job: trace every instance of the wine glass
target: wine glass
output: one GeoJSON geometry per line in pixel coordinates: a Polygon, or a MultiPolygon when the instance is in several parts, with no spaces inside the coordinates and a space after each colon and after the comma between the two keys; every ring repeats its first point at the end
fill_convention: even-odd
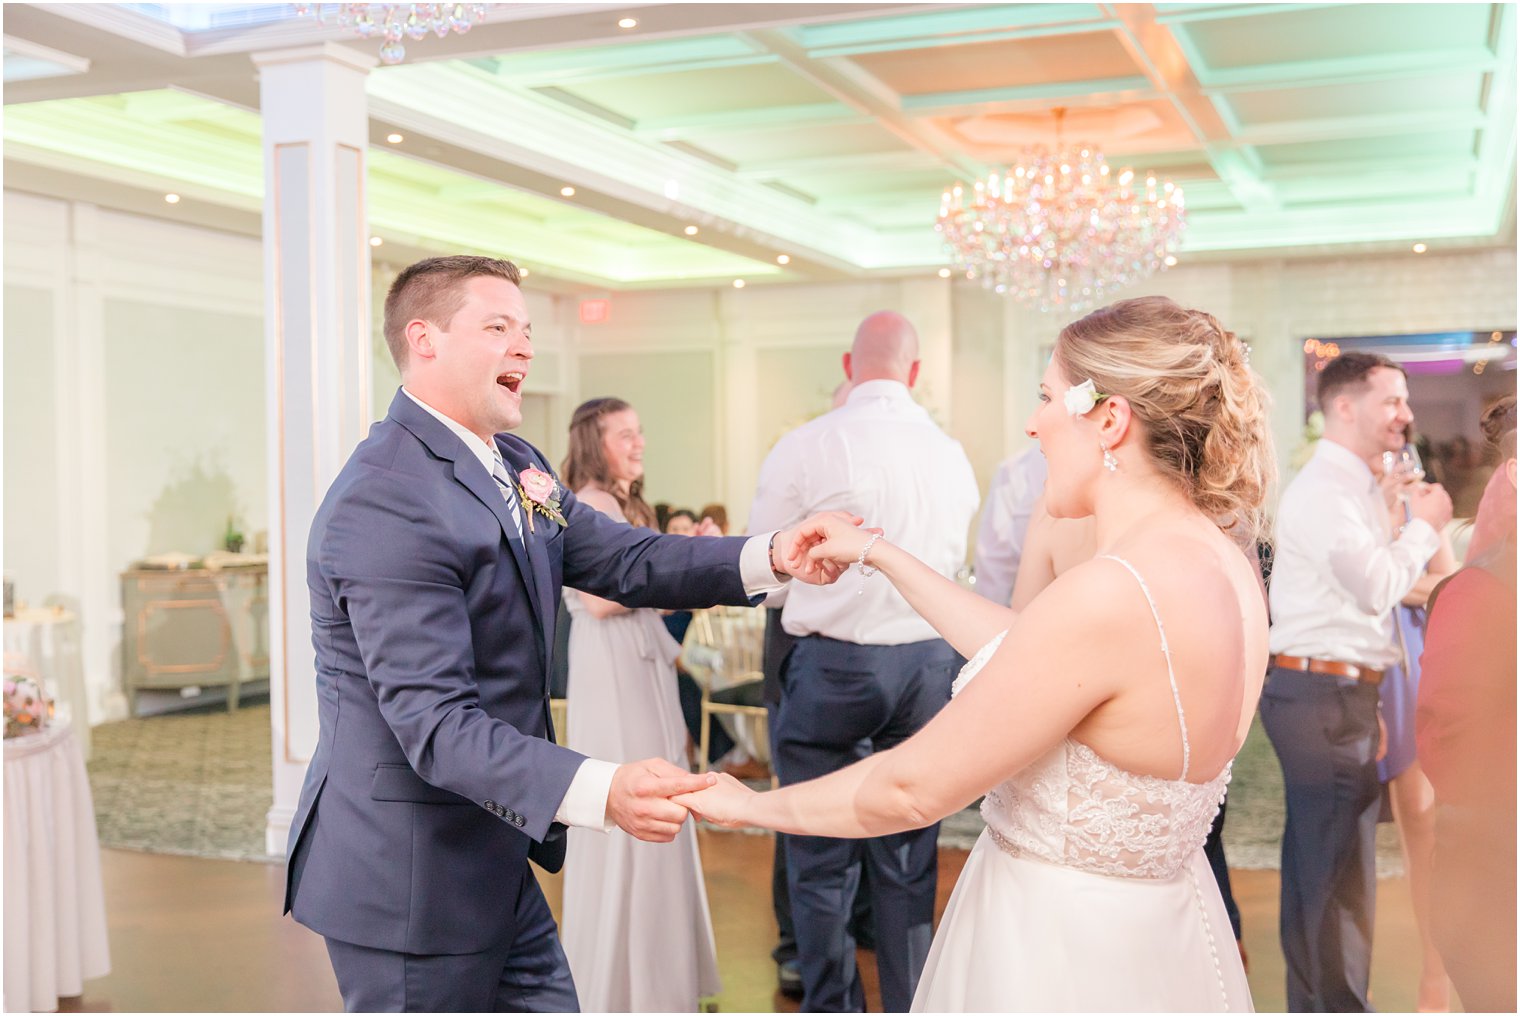
{"type": "Polygon", "coordinates": [[[1402,450],[1398,453],[1398,460],[1394,468],[1408,482],[1418,482],[1423,479],[1425,472],[1417,447],[1412,443],[1406,443],[1402,450]]]}

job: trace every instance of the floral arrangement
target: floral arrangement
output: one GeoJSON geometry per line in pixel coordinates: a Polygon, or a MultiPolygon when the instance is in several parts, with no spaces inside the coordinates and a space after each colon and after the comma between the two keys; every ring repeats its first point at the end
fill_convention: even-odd
{"type": "Polygon", "coordinates": [[[54,703],[46,694],[37,678],[27,673],[15,672],[7,666],[4,681],[4,738],[10,738],[40,732],[48,727],[54,715],[54,703]]]}

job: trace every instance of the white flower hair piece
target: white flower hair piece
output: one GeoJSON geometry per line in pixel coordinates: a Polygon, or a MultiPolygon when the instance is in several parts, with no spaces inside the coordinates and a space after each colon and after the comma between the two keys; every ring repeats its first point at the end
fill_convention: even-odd
{"type": "Polygon", "coordinates": [[[1064,405],[1068,413],[1073,416],[1081,416],[1091,411],[1099,401],[1108,398],[1106,394],[1097,392],[1093,381],[1089,379],[1080,384],[1069,387],[1064,394],[1064,405]]]}

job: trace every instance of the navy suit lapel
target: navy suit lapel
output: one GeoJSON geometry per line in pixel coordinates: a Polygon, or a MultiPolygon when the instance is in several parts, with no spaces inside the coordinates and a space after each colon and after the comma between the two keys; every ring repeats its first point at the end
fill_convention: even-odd
{"type": "MultiPolygon", "coordinates": [[[[473,492],[496,516],[529,595],[530,605],[541,633],[546,629],[546,616],[531,553],[522,546],[523,542],[533,543],[525,522],[522,531],[523,540],[519,540],[517,524],[511,517],[511,512],[494,478],[484,474],[479,462],[457,459],[454,468],[455,479],[473,492]]],[[[517,478],[509,465],[508,470],[514,483],[517,478]]]]}
{"type": "MultiPolygon", "coordinates": [[[[436,455],[453,463],[453,478],[467,489],[491,511],[497,520],[517,566],[542,643],[547,646],[555,614],[546,610],[541,588],[548,580],[536,577],[536,566],[517,537],[518,529],[500,489],[481,463],[453,432],[415,403],[402,390],[398,390],[387,415],[407,428],[436,455]]],[[[546,556],[540,548],[539,553],[546,578],[548,573],[546,556]]],[[[525,541],[532,542],[525,523],[522,532],[525,541]]],[[[515,472],[509,459],[508,470],[515,482],[515,472]]],[[[548,653],[546,648],[543,660],[547,671],[548,653]]]]}
{"type": "MultiPolygon", "coordinates": [[[[551,568],[546,547],[546,541],[550,531],[547,527],[556,527],[560,523],[539,514],[534,520],[531,529],[525,520],[523,533],[528,561],[525,576],[531,576],[531,585],[536,591],[535,605],[538,610],[545,638],[545,661],[551,658],[553,649],[550,634],[553,630],[553,621],[557,616],[556,591],[553,587],[551,568]]],[[[537,467],[532,461],[518,461],[513,449],[498,445],[514,483],[518,482],[518,473],[522,468],[537,467]]],[[[524,503],[525,516],[533,509],[524,503]]]]}

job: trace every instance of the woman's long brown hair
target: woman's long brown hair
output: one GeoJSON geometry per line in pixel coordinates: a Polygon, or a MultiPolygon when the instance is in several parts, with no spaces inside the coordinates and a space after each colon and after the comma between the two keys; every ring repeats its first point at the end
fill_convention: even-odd
{"type": "Polygon", "coordinates": [[[569,451],[559,470],[564,483],[573,492],[592,486],[612,495],[631,525],[656,528],[655,512],[642,496],[643,478],[632,481],[626,494],[619,489],[612,477],[605,457],[603,439],[603,420],[609,415],[633,408],[628,402],[614,397],[603,397],[585,401],[574,411],[569,427],[569,451]]]}

